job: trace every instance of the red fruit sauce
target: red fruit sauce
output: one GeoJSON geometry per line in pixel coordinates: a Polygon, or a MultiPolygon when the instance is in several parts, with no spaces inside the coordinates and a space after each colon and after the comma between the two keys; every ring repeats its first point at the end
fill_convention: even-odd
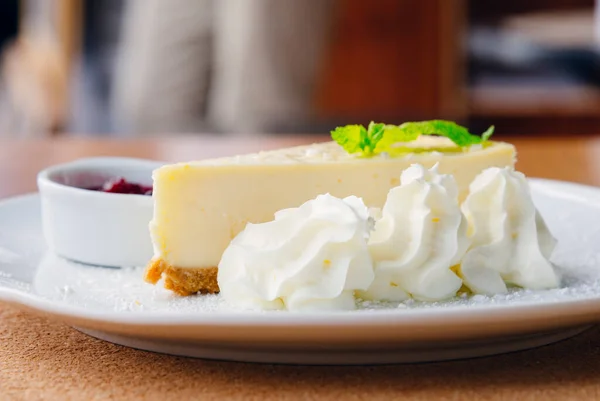
{"type": "Polygon", "coordinates": [[[148,195],[152,195],[153,188],[150,186],[143,185],[126,181],[124,178],[118,177],[119,178],[114,178],[107,181],[101,186],[84,188],[89,190],[98,191],[109,193],[127,194],[148,195]]]}

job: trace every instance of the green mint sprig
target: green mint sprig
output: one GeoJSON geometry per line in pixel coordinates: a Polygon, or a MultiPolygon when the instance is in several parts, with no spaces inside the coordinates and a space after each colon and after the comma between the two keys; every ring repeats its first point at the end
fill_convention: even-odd
{"type": "Polygon", "coordinates": [[[361,125],[349,125],[337,128],[331,132],[331,137],[349,153],[361,153],[366,156],[370,156],[384,152],[394,151],[393,144],[412,142],[422,135],[434,135],[443,136],[449,139],[459,147],[466,147],[477,144],[481,144],[489,140],[494,131],[494,126],[489,127],[481,136],[470,134],[467,129],[451,121],[439,120],[418,122],[408,122],[397,126],[371,122],[367,128],[361,125]]]}

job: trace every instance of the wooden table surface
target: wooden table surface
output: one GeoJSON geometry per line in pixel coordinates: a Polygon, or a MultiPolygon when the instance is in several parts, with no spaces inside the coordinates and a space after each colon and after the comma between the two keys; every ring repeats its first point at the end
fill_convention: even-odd
{"type": "MultiPolygon", "coordinates": [[[[567,400],[600,399],[600,329],[594,328],[572,339],[537,349],[493,357],[462,361],[426,364],[371,367],[314,367],[259,365],[180,358],[129,349],[90,338],[60,323],[26,313],[5,305],[0,305],[0,400],[32,400],[155,399],[160,400],[201,398],[206,399],[322,399],[487,400],[567,400]]],[[[165,139],[126,140],[70,139],[22,141],[0,140],[0,198],[36,190],[35,175],[41,169],[52,164],[88,156],[114,155],[150,158],[168,161],[179,161],[240,153],[323,140],[323,137],[267,137],[249,138],[182,137],[165,139]]],[[[600,185],[600,136],[525,139],[507,137],[519,150],[519,169],[528,175],[600,185]]]]}

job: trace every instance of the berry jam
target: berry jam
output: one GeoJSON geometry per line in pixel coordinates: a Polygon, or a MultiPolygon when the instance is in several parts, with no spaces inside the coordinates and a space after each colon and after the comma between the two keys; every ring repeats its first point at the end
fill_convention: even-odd
{"type": "Polygon", "coordinates": [[[96,187],[92,187],[84,188],[89,190],[98,191],[109,193],[127,194],[148,195],[152,195],[153,188],[152,187],[126,181],[124,178],[119,177],[119,178],[110,179],[101,186],[96,187]]]}

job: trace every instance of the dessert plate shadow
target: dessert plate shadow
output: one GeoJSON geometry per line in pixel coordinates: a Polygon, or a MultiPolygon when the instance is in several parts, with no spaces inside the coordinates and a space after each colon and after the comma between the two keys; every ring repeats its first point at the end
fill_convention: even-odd
{"type": "Polygon", "coordinates": [[[0,201],[0,300],[63,322],[97,338],[135,348],[184,356],[241,361],[298,364],[370,364],[436,361],[491,355],[545,345],[573,336],[600,320],[600,189],[570,183],[532,179],[531,184],[535,203],[559,242],[552,259],[562,275],[561,288],[545,291],[513,290],[508,294],[489,297],[480,295],[427,304],[413,302],[383,304],[363,302],[355,312],[304,313],[239,311],[230,308],[217,296],[179,297],[143,282],[141,267],[104,268],[79,264],[65,260],[47,251],[41,227],[39,195],[35,194],[0,201]]]}

